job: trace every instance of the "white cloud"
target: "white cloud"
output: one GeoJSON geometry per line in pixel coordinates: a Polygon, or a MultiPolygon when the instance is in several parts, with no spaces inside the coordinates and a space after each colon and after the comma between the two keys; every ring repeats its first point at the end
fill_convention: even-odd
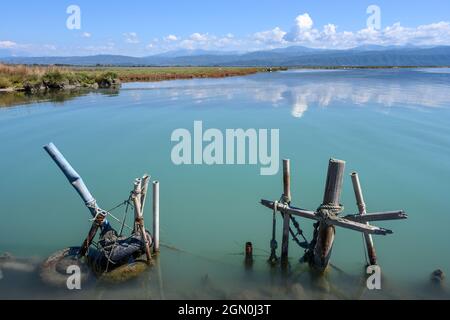
{"type": "Polygon", "coordinates": [[[308,13],[304,13],[304,14],[297,16],[296,21],[296,25],[298,29],[303,30],[308,30],[312,28],[313,26],[313,21],[309,15],[308,13]]]}
{"type": "MultiPolygon", "coordinates": [[[[261,50],[294,45],[300,45],[317,48],[338,49],[344,49],[364,45],[403,45],[410,44],[422,46],[450,45],[450,22],[442,21],[413,27],[405,26],[398,22],[379,30],[367,28],[358,30],[342,30],[331,21],[323,25],[317,25],[308,13],[303,13],[293,17],[292,26],[284,31],[281,27],[251,33],[245,36],[239,36],[228,33],[221,35],[216,35],[205,32],[197,32],[182,37],[172,34],[163,37],[155,38],[145,43],[141,43],[138,34],[134,32],[123,33],[124,41],[129,44],[135,44],[132,49],[128,46],[112,46],[107,43],[100,43],[93,47],[73,47],[36,44],[20,44],[10,40],[0,41],[0,49],[10,49],[21,53],[51,55],[73,53],[73,51],[102,53],[102,50],[109,53],[132,54],[132,55],[154,53],[182,49],[193,49],[235,51],[239,52],[261,50]]],[[[92,38],[92,33],[84,32],[79,35],[84,38],[92,38]]]]}
{"type": "Polygon", "coordinates": [[[209,39],[208,34],[194,33],[189,37],[190,39],[191,40],[201,42],[207,41],[209,39]]]}
{"type": "Polygon", "coordinates": [[[291,30],[284,36],[284,40],[291,44],[299,44],[307,46],[325,48],[349,48],[367,44],[384,45],[404,45],[408,44],[421,45],[450,45],[450,22],[444,22],[434,23],[427,25],[422,25],[414,28],[402,26],[399,22],[380,30],[376,30],[372,28],[362,29],[354,32],[350,31],[337,32],[338,27],[331,23],[324,26],[322,30],[313,27],[314,23],[308,12],[298,16],[295,20],[295,24],[291,30]]]}
{"type": "Polygon", "coordinates": [[[125,42],[131,44],[136,44],[140,43],[140,41],[136,32],[127,32],[129,33],[124,33],[123,35],[125,38],[125,42]]]}
{"type": "Polygon", "coordinates": [[[333,24],[328,24],[324,26],[323,30],[324,34],[331,37],[335,35],[336,33],[337,26],[336,26],[333,24]]]}
{"type": "Polygon", "coordinates": [[[178,37],[172,34],[169,35],[164,38],[165,41],[169,42],[174,41],[178,41],[178,37]]]}
{"type": "Polygon", "coordinates": [[[305,14],[298,15],[295,20],[295,24],[291,31],[285,35],[284,40],[291,42],[311,42],[315,40],[318,36],[320,32],[316,29],[312,29],[314,24],[311,18],[308,13],[303,13],[305,14]]]}
{"type": "Polygon", "coordinates": [[[9,49],[17,47],[17,43],[16,43],[12,41],[6,40],[4,41],[0,41],[0,48],[5,49],[9,49]]]}
{"type": "Polygon", "coordinates": [[[282,30],[278,27],[274,28],[274,29],[266,31],[258,32],[254,34],[254,38],[258,43],[275,44],[280,44],[286,41],[284,39],[286,32],[282,30]]]}

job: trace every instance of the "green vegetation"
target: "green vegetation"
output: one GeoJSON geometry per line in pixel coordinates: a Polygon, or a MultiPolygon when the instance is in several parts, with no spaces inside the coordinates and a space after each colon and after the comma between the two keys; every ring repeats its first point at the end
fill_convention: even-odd
{"type": "Polygon", "coordinates": [[[8,78],[3,76],[0,76],[0,89],[4,89],[9,88],[13,85],[12,84],[8,78]]]}
{"type": "Polygon", "coordinates": [[[72,68],[52,67],[22,66],[0,65],[0,89],[11,89],[33,93],[50,90],[60,90],[67,89],[88,88],[95,89],[116,87],[120,85],[117,73],[105,70],[96,70],[84,71],[72,68]]]}
{"type": "Polygon", "coordinates": [[[62,90],[82,88],[88,88],[93,89],[119,87],[121,82],[142,82],[199,78],[218,78],[236,76],[242,76],[261,72],[276,71],[280,68],[256,68],[234,67],[78,67],[44,66],[4,65],[0,64],[0,89],[7,89],[34,93],[52,90],[62,90]]]}

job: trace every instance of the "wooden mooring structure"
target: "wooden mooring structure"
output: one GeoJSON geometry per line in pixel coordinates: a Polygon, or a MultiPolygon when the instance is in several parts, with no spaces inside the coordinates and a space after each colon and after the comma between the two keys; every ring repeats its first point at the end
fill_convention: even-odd
{"type": "Polygon", "coordinates": [[[336,232],[336,227],[346,228],[363,233],[368,256],[368,265],[377,265],[377,258],[372,235],[385,235],[392,234],[391,230],[378,227],[370,224],[375,221],[407,219],[406,213],[402,210],[383,212],[367,213],[358,173],[352,172],[351,177],[359,213],[341,216],[344,208],[340,201],[345,171],[345,161],[330,158],[323,200],[322,204],[314,211],[302,209],[292,205],[290,160],[286,159],[283,162],[283,192],[279,201],[274,201],[262,199],[261,204],[273,211],[273,221],[270,263],[278,261],[276,254],[277,245],[276,240],[276,215],[280,212],[283,222],[281,252],[281,265],[285,267],[288,265],[289,245],[290,234],[298,244],[305,249],[304,259],[316,270],[324,272],[329,264],[336,232]],[[314,225],[313,239],[308,243],[304,237],[303,233],[294,217],[300,217],[316,221],[314,225]],[[306,242],[301,242],[297,239],[298,234],[304,238],[306,242]],[[298,230],[296,235],[292,229],[293,225],[298,230]]]}
{"type": "Polygon", "coordinates": [[[145,255],[148,263],[152,262],[152,254],[158,254],[160,249],[159,228],[159,216],[160,212],[159,199],[159,181],[153,181],[153,230],[152,239],[150,239],[144,224],[144,209],[146,201],[150,179],[150,176],[146,175],[135,180],[133,186],[129,199],[118,205],[117,208],[130,202],[134,209],[134,226],[131,227],[125,224],[125,216],[123,221],[113,216],[111,212],[100,208],[95,198],[94,198],[81,177],[70,164],[63,155],[53,143],[44,146],[45,150],[61,170],[69,182],[81,197],[92,216],[92,225],[87,236],[83,242],[78,253],[78,258],[84,257],[92,243],[99,230],[102,230],[109,225],[107,218],[111,217],[121,224],[120,236],[125,226],[134,233],[137,231],[142,237],[142,242],[144,243],[145,255]],[[153,253],[150,247],[150,243],[152,243],[153,253]]]}

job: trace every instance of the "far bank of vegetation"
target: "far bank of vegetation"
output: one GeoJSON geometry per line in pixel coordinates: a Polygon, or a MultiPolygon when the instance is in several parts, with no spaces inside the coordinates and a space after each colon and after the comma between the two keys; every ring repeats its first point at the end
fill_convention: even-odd
{"type": "Polygon", "coordinates": [[[113,88],[120,87],[121,82],[146,82],[182,79],[205,78],[219,78],[235,76],[242,76],[262,72],[277,71],[281,69],[277,68],[261,68],[231,67],[75,67],[10,65],[0,64],[0,90],[5,91],[24,91],[32,94],[55,90],[67,90],[83,88],[93,89],[106,88],[113,88]]]}
{"type": "Polygon", "coordinates": [[[109,70],[99,71],[83,71],[70,68],[47,66],[49,67],[37,66],[11,65],[0,64],[0,89],[11,91],[23,91],[31,93],[36,93],[51,90],[67,90],[81,88],[89,88],[93,89],[104,88],[109,88],[119,86],[120,82],[117,74],[109,70]]]}

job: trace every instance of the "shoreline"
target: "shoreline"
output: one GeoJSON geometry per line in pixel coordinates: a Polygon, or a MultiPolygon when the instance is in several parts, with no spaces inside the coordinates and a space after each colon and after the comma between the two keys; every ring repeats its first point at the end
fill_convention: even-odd
{"type": "Polygon", "coordinates": [[[82,89],[94,90],[115,88],[120,89],[122,83],[143,82],[155,82],[177,80],[225,78],[250,75],[258,73],[294,70],[372,70],[395,69],[418,69],[425,68],[429,69],[450,68],[450,66],[301,66],[279,67],[190,67],[109,67],[48,66],[0,65],[0,80],[13,82],[9,79],[17,76],[11,73],[16,69],[31,69],[46,70],[44,75],[40,74],[40,78],[31,75],[31,80],[26,77],[17,81],[14,86],[1,87],[2,81],[0,81],[0,93],[6,93],[23,92],[30,95],[41,94],[47,92],[58,92],[82,89]],[[1,66],[11,69],[9,75],[2,74],[1,66]],[[49,77],[49,81],[42,79],[49,77]]]}
{"type": "Polygon", "coordinates": [[[264,72],[274,72],[288,69],[279,67],[72,67],[50,66],[4,65],[0,65],[0,93],[4,93],[23,92],[30,95],[40,94],[46,92],[59,92],[71,90],[84,89],[94,90],[103,89],[120,88],[122,83],[139,82],[152,82],[189,79],[206,78],[220,78],[240,76],[244,76],[264,72]]]}
{"type": "Polygon", "coordinates": [[[94,91],[101,89],[111,89],[120,90],[122,83],[145,82],[156,82],[178,80],[224,78],[250,75],[259,73],[295,70],[371,70],[414,69],[450,69],[450,66],[302,66],[280,67],[186,67],[97,67],[60,66],[56,67],[52,66],[6,65],[0,64],[0,81],[6,77],[1,71],[1,66],[13,69],[19,68],[47,70],[45,74],[38,79],[27,80],[21,79],[23,83],[12,87],[2,88],[0,83],[0,94],[22,93],[31,97],[46,94],[53,94],[83,90],[94,91]],[[46,84],[41,78],[50,77],[50,85],[46,84]],[[68,80],[66,74],[71,75],[68,80]]]}

